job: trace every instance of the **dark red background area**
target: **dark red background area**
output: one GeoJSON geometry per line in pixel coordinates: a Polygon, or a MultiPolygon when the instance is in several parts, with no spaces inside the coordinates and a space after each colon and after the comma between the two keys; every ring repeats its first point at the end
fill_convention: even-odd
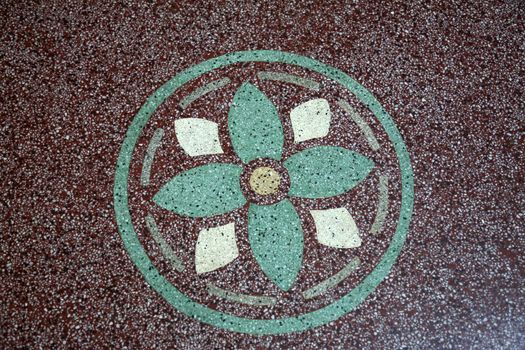
{"type": "Polygon", "coordinates": [[[137,348],[409,348],[525,348],[525,257],[525,6],[522,1],[477,1],[451,1],[261,2],[239,4],[219,1],[182,3],[146,2],[4,1],[0,8],[1,65],[0,136],[0,269],[1,273],[0,342],[1,347],[88,348],[130,347],[137,348]],[[309,56],[346,72],[373,93],[395,120],[411,154],[415,177],[415,210],[407,242],[391,273],[356,311],[331,324],[298,334],[257,337],[231,333],[200,323],[180,314],[148,286],[125,252],[116,227],[113,208],[113,176],[119,149],[131,120],[148,96],[176,73],[203,60],[234,51],[271,48],[309,56]]]}

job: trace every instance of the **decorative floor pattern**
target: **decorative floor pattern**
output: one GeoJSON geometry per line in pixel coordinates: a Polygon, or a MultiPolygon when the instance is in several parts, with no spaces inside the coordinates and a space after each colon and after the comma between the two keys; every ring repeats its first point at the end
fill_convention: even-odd
{"type": "Polygon", "coordinates": [[[525,7],[518,1],[450,2],[262,2],[255,4],[201,2],[192,5],[172,2],[46,2],[7,1],[0,7],[2,29],[0,129],[0,195],[1,271],[0,348],[47,348],[314,349],[525,348],[525,302],[525,131],[524,78],[525,7]]]}
{"type": "MultiPolygon", "coordinates": [[[[355,309],[384,279],[398,256],[406,238],[413,206],[413,175],[406,147],[392,119],[369,92],[344,73],[307,57],[278,51],[260,50],[232,53],[203,62],[180,73],[157,90],[136,116],[123,143],[115,175],[115,215],[126,250],[149,284],[176,309],[205,323],[236,332],[252,334],[281,334],[302,331],[334,321],[355,309]],[[353,215],[363,214],[356,207],[356,193],[365,192],[369,198],[361,203],[370,209],[377,205],[373,197],[379,197],[374,234],[386,219],[387,183],[382,175],[379,180],[380,194],[366,191],[367,183],[388,169],[403,181],[397,187],[400,204],[396,210],[399,214],[390,218],[392,230],[387,231],[373,243],[361,236],[353,215]],[[296,66],[318,76],[317,97],[304,100],[304,90],[298,89],[285,101],[293,108],[283,114],[279,105],[274,103],[283,89],[281,85],[272,91],[266,79],[258,82],[260,75],[238,64],[245,62],[275,66],[271,73],[281,78],[287,75],[275,73],[281,67],[296,66]],[[186,118],[183,114],[200,115],[206,113],[195,105],[181,113],[168,107],[181,101],[203,99],[217,80],[193,91],[185,92],[184,86],[193,79],[205,80],[207,74],[234,66],[239,72],[225,79],[233,90],[229,109],[207,118],[186,118]],[[351,94],[367,107],[369,118],[375,118],[388,138],[382,157],[388,165],[378,165],[373,159],[380,157],[378,143],[369,126],[348,103],[343,104],[343,112],[330,108],[330,101],[335,100],[324,86],[335,82],[334,89],[351,94]],[[182,171],[171,173],[170,178],[157,182],[154,196],[141,194],[145,189],[134,189],[132,172],[135,152],[142,155],[141,144],[148,144],[141,169],[156,172],[157,164],[172,169],[171,158],[181,158],[182,171]],[[300,282],[299,276],[311,274],[309,252],[319,253],[319,244],[329,247],[325,254],[332,255],[343,249],[352,249],[343,269],[333,271],[335,266],[326,266],[312,287],[300,282]],[[174,124],[175,134],[174,147],[166,152],[168,159],[157,158],[154,168],[151,164],[160,129],[155,130],[149,143],[139,141],[150,123],[174,124]],[[140,234],[140,224],[133,224],[142,215],[129,207],[141,208],[135,197],[145,202],[146,222],[154,240],[178,273],[174,279],[169,272],[158,269],[159,264],[140,234]],[[155,216],[169,227],[180,229],[181,233],[169,238],[195,246],[193,262],[175,261],[185,250],[172,248],[151,223],[155,216]],[[231,274],[257,279],[257,288],[241,294],[239,283],[232,280],[231,274]],[[232,312],[221,306],[209,307],[207,298],[198,297],[203,288],[236,310],[232,312]],[[321,307],[309,305],[309,301],[332,289],[341,289],[339,298],[325,298],[321,307]],[[368,155],[353,151],[355,140],[350,136],[352,132],[369,141],[368,155]],[[249,305],[272,306],[261,310],[268,316],[259,316],[260,308],[253,310],[238,302],[250,299],[249,305]],[[279,301],[279,305],[253,302],[268,297],[279,301]],[[247,239],[249,250],[239,250],[238,243],[243,238],[247,239]],[[183,269],[182,265],[195,265],[195,274],[183,269]],[[158,112],[165,104],[170,112],[166,117],[158,112]],[[346,132],[334,133],[330,125],[342,127],[346,132]],[[225,161],[216,156],[230,153],[231,160],[225,161]],[[351,276],[360,264],[362,275],[351,276]],[[179,284],[186,279],[192,280],[190,291],[187,284],[179,284]],[[366,259],[357,257],[366,253],[373,257],[366,259]],[[216,287],[218,283],[226,283],[227,289],[216,287]],[[228,268],[235,261],[237,268],[228,268]],[[197,240],[191,242],[197,230],[197,240]],[[199,221],[201,228],[194,230],[199,221]],[[349,110],[354,117],[348,119],[349,110]]],[[[229,91],[224,89],[206,97],[211,104],[229,91]]],[[[359,226],[368,226],[369,222],[359,222],[359,226]]],[[[303,83],[314,79],[301,77],[303,83]]],[[[305,84],[290,83],[303,88],[305,84]]]]}

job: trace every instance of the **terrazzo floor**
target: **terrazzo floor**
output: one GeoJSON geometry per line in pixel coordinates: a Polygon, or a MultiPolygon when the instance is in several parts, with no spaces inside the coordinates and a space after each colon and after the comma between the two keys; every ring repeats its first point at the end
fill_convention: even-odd
{"type": "Polygon", "coordinates": [[[193,2],[133,1],[3,1],[0,7],[0,103],[0,348],[97,349],[525,349],[525,2],[511,1],[197,1],[193,2]]]}

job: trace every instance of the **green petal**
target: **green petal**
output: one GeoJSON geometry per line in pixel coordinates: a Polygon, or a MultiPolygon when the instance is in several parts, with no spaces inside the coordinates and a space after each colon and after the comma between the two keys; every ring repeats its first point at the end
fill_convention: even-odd
{"type": "Polygon", "coordinates": [[[251,248],[256,260],[264,273],[271,280],[280,288],[285,291],[289,290],[297,276],[302,264],[304,242],[303,233],[299,217],[291,202],[286,199],[276,204],[267,206],[261,206],[253,204],[250,205],[248,216],[248,235],[251,248]]]}
{"type": "Polygon", "coordinates": [[[257,158],[271,158],[277,160],[281,159],[284,140],[282,125],[275,106],[259,89],[246,81],[237,91],[233,99],[232,105],[229,111],[228,120],[228,127],[231,140],[234,150],[240,159],[245,163],[247,163],[257,158]]]}
{"type": "Polygon", "coordinates": [[[307,149],[293,155],[284,162],[284,165],[288,171],[290,177],[291,185],[289,195],[297,197],[312,198],[321,198],[335,196],[346,192],[354,187],[364,179],[368,175],[375,165],[373,161],[360,154],[340,147],[330,146],[319,146],[307,149]]]}
{"type": "Polygon", "coordinates": [[[174,212],[180,215],[192,217],[208,217],[229,212],[240,207],[247,202],[241,191],[239,178],[243,168],[234,164],[212,163],[188,170],[176,176],[160,189],[153,199],[161,207],[174,212]]]}

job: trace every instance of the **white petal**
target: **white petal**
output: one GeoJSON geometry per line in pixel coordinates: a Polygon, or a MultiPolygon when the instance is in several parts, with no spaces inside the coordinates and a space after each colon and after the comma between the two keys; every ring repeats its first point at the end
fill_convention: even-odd
{"type": "Polygon", "coordinates": [[[233,222],[226,225],[200,230],[196,246],[195,261],[197,275],[215,270],[228,264],[236,258],[239,254],[235,238],[235,227],[233,222]]]}
{"type": "Polygon", "coordinates": [[[294,142],[300,142],[305,141],[310,139],[323,137],[327,135],[329,131],[331,116],[330,108],[327,100],[319,98],[321,99],[313,99],[302,104],[293,109],[290,113],[291,122],[294,135],[294,142]]]}
{"type": "Polygon", "coordinates": [[[223,151],[219,140],[218,127],[217,123],[205,119],[195,118],[182,118],[175,121],[175,129],[177,138],[179,143],[186,153],[191,156],[196,156],[210,154],[216,154],[223,153],[223,151]]]}
{"type": "Polygon", "coordinates": [[[352,248],[359,247],[362,242],[359,236],[359,231],[354,220],[346,208],[335,208],[337,209],[317,210],[310,210],[315,222],[317,238],[320,243],[327,246],[338,248],[352,248]]]}

